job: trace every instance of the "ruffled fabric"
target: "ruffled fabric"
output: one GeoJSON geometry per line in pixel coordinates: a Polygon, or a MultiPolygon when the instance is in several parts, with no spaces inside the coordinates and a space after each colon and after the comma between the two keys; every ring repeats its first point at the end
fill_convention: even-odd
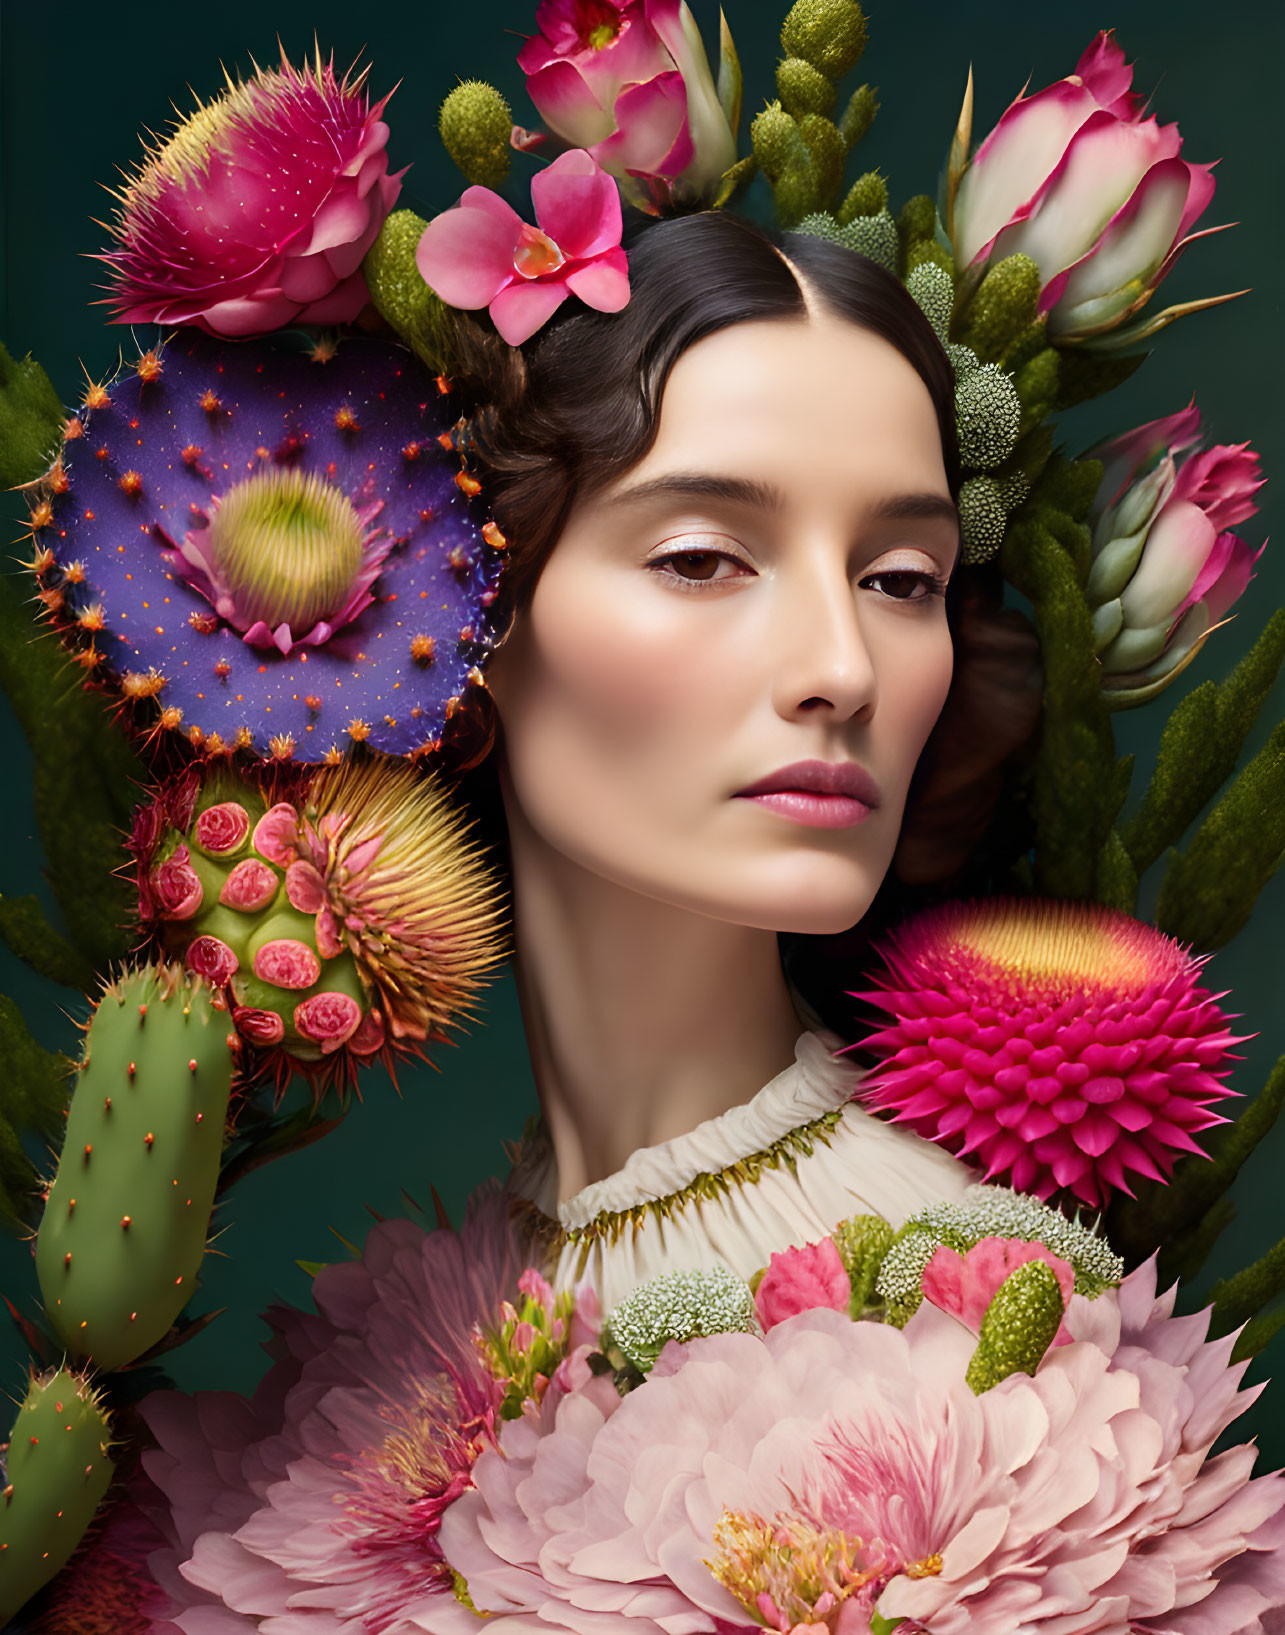
{"type": "Polygon", "coordinates": [[[927,1203],[957,1198],[978,1178],[968,1165],[920,1137],[875,1118],[851,1101],[863,1071],[833,1054],[844,1043],[834,1034],[809,1031],[796,1042],[796,1060],[749,1101],[671,1141],[635,1151],[620,1170],[558,1204],[556,1167],[548,1137],[538,1138],[521,1154],[508,1188],[545,1217],[553,1243],[551,1279],[558,1288],[589,1280],[607,1311],[645,1280],[670,1270],[725,1267],[747,1280],[779,1250],[817,1242],[853,1214],[879,1214],[897,1227],[927,1203]]]}

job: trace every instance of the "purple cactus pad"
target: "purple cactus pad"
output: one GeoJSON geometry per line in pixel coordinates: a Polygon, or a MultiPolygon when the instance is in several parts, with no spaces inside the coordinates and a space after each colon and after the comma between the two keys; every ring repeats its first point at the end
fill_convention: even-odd
{"type": "Polygon", "coordinates": [[[165,345],[160,368],[124,374],[80,412],[83,433],[68,440],[63,460],[68,483],[37,543],[52,552],[62,627],[90,638],[99,656],[97,671],[132,698],[157,698],[163,724],[179,728],[195,746],[228,747],[307,762],[334,760],[360,740],[385,754],[404,755],[433,749],[495,638],[488,614],[504,558],[483,536],[486,513],[458,482],[460,457],[441,441],[452,423],[448,404],[423,366],[402,348],[366,338],[345,339],[327,362],[277,343],[224,344],[184,330],[165,345]],[[375,507],[374,525],[393,540],[372,587],[374,601],[316,645],[297,644],[287,653],[247,642],[177,570],[178,547],[230,487],[276,467],[323,479],[359,509],[375,507]]]}

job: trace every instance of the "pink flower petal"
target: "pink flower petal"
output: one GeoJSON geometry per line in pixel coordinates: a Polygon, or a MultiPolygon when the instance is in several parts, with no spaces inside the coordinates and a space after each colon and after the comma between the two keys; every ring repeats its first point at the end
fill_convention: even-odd
{"type": "Polygon", "coordinates": [[[1258,509],[1253,497],[1264,484],[1258,455],[1246,444],[1237,445],[1217,445],[1193,455],[1183,464],[1174,487],[1174,497],[1198,504],[1219,531],[1231,528],[1255,514],[1258,509]]]}
{"type": "Polygon", "coordinates": [[[1214,548],[1217,536],[1213,525],[1197,506],[1170,498],[1151,525],[1141,561],[1120,598],[1127,625],[1136,629],[1147,629],[1173,617],[1183,603],[1214,548]]]}
{"type": "Polygon", "coordinates": [[[569,291],[562,281],[536,282],[527,283],[515,282],[499,292],[490,304],[490,314],[501,337],[511,345],[521,345],[547,321],[567,297],[569,291]]]}
{"type": "Polygon", "coordinates": [[[587,153],[577,150],[562,155],[533,179],[530,189],[539,227],[554,240],[568,260],[583,260],[620,243],[622,228],[622,213],[617,185],[587,153]]]}
{"type": "Polygon", "coordinates": [[[295,859],[298,840],[298,815],[294,806],[287,802],[279,802],[267,811],[255,827],[252,842],[254,849],[271,862],[284,866],[295,859]]]}
{"type": "Polygon", "coordinates": [[[1139,472],[1151,466],[1166,450],[1177,453],[1189,448],[1199,440],[1201,428],[1200,415],[1194,401],[1185,408],[1172,415],[1153,420],[1098,446],[1094,451],[1095,456],[1104,462],[1104,477],[1100,493],[1105,496],[1108,504],[1114,505],[1139,472]]]}
{"type": "Polygon", "coordinates": [[[606,138],[615,127],[611,106],[614,101],[615,86],[607,87],[610,99],[605,106],[596,96],[577,66],[566,60],[556,60],[530,76],[527,81],[528,95],[550,129],[567,141],[590,146],[606,138]]]}
{"type": "Polygon", "coordinates": [[[446,211],[428,223],[416,249],[416,265],[425,282],[449,305],[471,310],[487,306],[513,277],[513,257],[521,227],[521,219],[511,212],[512,226],[501,220],[491,208],[461,207],[446,211]]]}
{"type": "Polygon", "coordinates": [[[1143,99],[1131,91],[1133,73],[1132,66],[1126,63],[1123,50],[1115,43],[1113,31],[1100,31],[1080,58],[1075,73],[1099,104],[1123,119],[1133,118],[1143,105],[1143,99]]]}
{"type": "Polygon", "coordinates": [[[1222,619],[1247,588],[1254,575],[1253,569],[1262,553],[1262,547],[1256,552],[1236,535],[1220,536],[1220,546],[1223,539],[1229,538],[1232,542],[1220,573],[1201,589],[1199,599],[1204,602],[1210,621],[1215,623],[1222,619]]]}
{"type": "Polygon", "coordinates": [[[628,302],[630,297],[626,252],[618,248],[604,252],[584,265],[569,272],[565,278],[567,289],[587,305],[599,311],[610,312],[620,311],[628,302]]]}
{"type": "Polygon", "coordinates": [[[617,131],[592,149],[595,158],[612,172],[675,178],[690,164],[694,151],[687,120],[687,92],[682,76],[675,71],[626,89],[616,101],[617,131]]]}

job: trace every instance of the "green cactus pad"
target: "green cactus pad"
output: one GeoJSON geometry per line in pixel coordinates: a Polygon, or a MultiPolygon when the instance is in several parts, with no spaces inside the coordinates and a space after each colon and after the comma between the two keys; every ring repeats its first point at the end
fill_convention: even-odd
{"type": "Polygon", "coordinates": [[[1043,1261],[1033,1261],[1017,1267],[994,1294],[983,1318],[978,1345],[966,1372],[966,1382],[978,1396],[1017,1371],[1033,1374],[1053,1341],[1065,1311],[1056,1273],[1043,1261]]]}
{"type": "Polygon", "coordinates": [[[191,1296],[202,1259],[220,1164],[233,1067],[228,1016],[214,1007],[209,989],[172,968],[148,968],[130,973],[106,990],[90,1024],[86,1052],[73,1095],[63,1151],[37,1239],[37,1272],[48,1318],[67,1351],[111,1370],[132,1361],[163,1338],[191,1296]]]}
{"type": "Polygon", "coordinates": [[[83,1377],[63,1369],[32,1380],[18,1413],[8,1442],[4,1491],[0,1496],[0,1625],[6,1625],[19,1609],[65,1565],[79,1543],[111,1481],[114,1466],[108,1456],[110,1427],[95,1395],[83,1377]]]}

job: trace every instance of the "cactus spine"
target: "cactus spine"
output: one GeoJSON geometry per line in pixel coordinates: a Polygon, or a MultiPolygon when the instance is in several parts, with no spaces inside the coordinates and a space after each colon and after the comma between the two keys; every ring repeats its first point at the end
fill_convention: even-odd
{"type": "Polygon", "coordinates": [[[214,1008],[209,989],[172,967],[144,967],[108,987],[93,1016],[68,1118],[66,1141],[37,1239],[37,1271],[48,1318],[67,1350],[110,1370],[131,1361],[162,1339],[191,1296],[203,1255],[220,1162],[233,1067],[227,1016],[214,1008]]]}
{"type": "Polygon", "coordinates": [[[33,1379],[18,1412],[8,1445],[4,1489],[0,1496],[0,1625],[6,1625],[22,1605],[66,1564],[89,1524],[111,1480],[114,1468],[108,1456],[109,1425],[95,1393],[82,1377],[64,1368],[33,1379]]]}

